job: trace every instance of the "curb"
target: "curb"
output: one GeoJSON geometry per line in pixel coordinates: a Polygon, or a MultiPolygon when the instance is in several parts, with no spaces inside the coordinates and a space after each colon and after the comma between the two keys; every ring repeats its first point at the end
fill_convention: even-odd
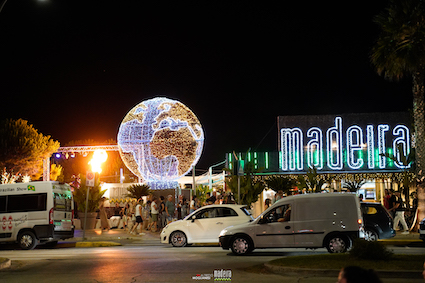
{"type": "Polygon", "coordinates": [[[7,258],[0,258],[0,270],[8,268],[10,268],[11,264],[11,260],[7,258]]]}
{"type": "Polygon", "coordinates": [[[93,242],[77,242],[75,243],[75,247],[81,248],[100,247],[105,247],[118,246],[122,246],[122,244],[120,243],[108,241],[97,241],[93,242]]]}
{"type": "MultiPolygon", "coordinates": [[[[301,268],[280,266],[274,265],[268,263],[264,263],[265,268],[273,273],[280,275],[296,275],[305,274],[318,276],[331,277],[337,277],[340,271],[339,269],[315,269],[301,268]]],[[[419,279],[423,278],[422,274],[422,270],[395,271],[385,270],[374,270],[380,278],[402,278],[419,279]]]]}

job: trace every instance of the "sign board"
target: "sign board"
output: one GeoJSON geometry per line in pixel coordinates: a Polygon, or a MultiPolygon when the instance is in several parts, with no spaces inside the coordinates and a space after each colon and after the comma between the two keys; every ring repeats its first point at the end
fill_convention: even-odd
{"type": "Polygon", "coordinates": [[[409,154],[412,142],[411,137],[409,114],[402,112],[394,112],[390,113],[365,113],[334,115],[302,116],[280,116],[278,121],[279,137],[280,171],[287,172],[304,172],[313,167],[322,172],[359,172],[400,171],[404,169],[400,162],[394,162],[383,155],[387,153],[394,156],[398,161],[409,154]],[[402,152],[397,149],[401,146],[402,152]]]}
{"type": "Polygon", "coordinates": [[[87,171],[86,176],[86,186],[90,187],[94,187],[95,185],[95,173],[90,171],[87,171]]]}

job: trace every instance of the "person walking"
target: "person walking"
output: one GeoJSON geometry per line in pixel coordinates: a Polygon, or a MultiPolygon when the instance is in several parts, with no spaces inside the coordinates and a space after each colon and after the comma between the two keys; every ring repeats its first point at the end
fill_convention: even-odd
{"type": "Polygon", "coordinates": [[[140,230],[139,235],[144,235],[144,233],[142,231],[143,224],[142,213],[142,204],[143,200],[141,199],[139,199],[136,206],[135,213],[136,219],[136,223],[133,227],[130,233],[133,234],[137,234],[137,227],[140,227],[140,230]]]}
{"type": "Polygon", "coordinates": [[[108,220],[106,211],[104,206],[105,204],[106,198],[104,197],[102,197],[99,203],[99,215],[101,223],[101,228],[102,232],[104,230],[108,231],[110,230],[110,226],[108,220]]]}
{"type": "Polygon", "coordinates": [[[395,194],[396,199],[394,208],[395,208],[394,226],[393,228],[394,230],[398,230],[398,226],[401,221],[404,231],[401,233],[404,234],[409,234],[409,229],[405,220],[404,214],[405,212],[404,203],[400,195],[400,191],[396,191],[395,194]]]}

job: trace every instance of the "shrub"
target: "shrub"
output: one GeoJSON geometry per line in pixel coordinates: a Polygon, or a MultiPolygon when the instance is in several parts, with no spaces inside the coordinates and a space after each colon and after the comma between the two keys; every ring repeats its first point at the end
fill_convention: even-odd
{"type": "Polygon", "coordinates": [[[386,248],[382,243],[374,241],[368,241],[361,239],[355,239],[353,247],[349,252],[350,255],[359,259],[380,260],[384,260],[392,258],[393,253],[386,248]]]}

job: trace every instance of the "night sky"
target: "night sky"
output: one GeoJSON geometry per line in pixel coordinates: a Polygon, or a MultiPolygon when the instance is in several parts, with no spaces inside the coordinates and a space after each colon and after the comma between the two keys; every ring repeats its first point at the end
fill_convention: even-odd
{"type": "Polygon", "coordinates": [[[43,134],[50,135],[64,146],[72,140],[92,139],[100,142],[116,138],[121,121],[128,111],[141,101],[158,96],[163,96],[181,101],[193,111],[203,126],[206,137],[203,154],[197,167],[201,169],[222,161],[226,152],[254,150],[261,151],[277,151],[277,116],[297,115],[405,111],[412,107],[411,83],[410,77],[398,83],[386,81],[376,73],[369,61],[370,50],[379,33],[377,25],[373,23],[373,16],[383,10],[388,1],[324,1],[307,2],[303,1],[234,1],[144,1],[8,0],[0,14],[1,62],[1,118],[26,119],[43,134]]]}

